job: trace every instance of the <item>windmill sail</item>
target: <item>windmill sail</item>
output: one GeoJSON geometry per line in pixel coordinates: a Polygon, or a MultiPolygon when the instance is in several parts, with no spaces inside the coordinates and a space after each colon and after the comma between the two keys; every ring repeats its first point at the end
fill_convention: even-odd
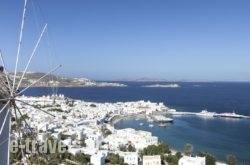
{"type": "MultiPolygon", "coordinates": [[[[22,36],[24,27],[24,21],[26,10],[27,0],[24,0],[24,6],[22,19],[19,39],[15,67],[14,74],[11,78],[6,70],[6,66],[1,49],[0,52],[1,61],[3,66],[0,66],[0,165],[10,165],[10,145],[11,123],[11,119],[15,119],[15,123],[18,119],[17,112],[21,115],[21,120],[23,120],[30,130],[32,132],[31,128],[28,123],[23,117],[22,113],[15,102],[20,102],[23,104],[33,107],[33,105],[20,100],[16,99],[17,96],[21,94],[29,88],[33,86],[44,78],[57,70],[61,65],[58,66],[47,73],[30,84],[20,89],[20,87],[22,84],[22,80],[25,79],[25,75],[30,64],[34,56],[42,38],[47,27],[46,23],[34,47],[23,73],[22,74],[21,78],[17,75],[18,71],[18,65],[21,59],[20,57],[20,52],[22,40],[22,36]]],[[[20,132],[21,134],[21,127],[18,123],[18,130],[14,133],[18,133],[17,137],[14,136],[13,138],[22,138],[20,132]]],[[[21,162],[25,164],[29,161],[23,151],[22,154],[22,158],[21,162]]],[[[55,116],[41,109],[37,108],[38,110],[42,111],[47,114],[53,116],[55,116]]],[[[35,153],[34,157],[37,156],[35,153]]]]}

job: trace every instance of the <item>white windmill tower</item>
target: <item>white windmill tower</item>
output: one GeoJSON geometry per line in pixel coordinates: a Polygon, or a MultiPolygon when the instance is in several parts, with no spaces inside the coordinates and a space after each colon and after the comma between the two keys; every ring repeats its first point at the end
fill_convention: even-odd
{"type": "MultiPolygon", "coordinates": [[[[22,117],[22,113],[16,103],[16,102],[20,102],[27,105],[32,106],[27,102],[17,99],[17,96],[21,94],[31,87],[36,84],[44,78],[61,67],[61,65],[57,66],[46,74],[41,77],[34,82],[22,89],[20,87],[31,62],[36,52],[42,38],[47,28],[47,24],[45,24],[39,36],[31,54],[28,60],[24,70],[21,77],[17,78],[17,74],[19,59],[21,59],[20,55],[21,45],[22,42],[24,25],[26,13],[27,0],[24,0],[24,5],[22,18],[20,32],[16,58],[15,65],[14,76],[11,78],[6,68],[5,62],[3,56],[1,49],[0,53],[2,65],[0,68],[0,164],[6,165],[10,164],[9,159],[10,152],[9,151],[10,142],[11,122],[11,118],[13,117],[17,120],[17,114],[22,117]]],[[[38,109],[46,113],[53,116],[53,115],[41,109],[38,109]]],[[[29,126],[28,122],[24,119],[27,126],[29,126]]],[[[20,134],[20,128],[19,130],[19,136],[20,134]]]]}

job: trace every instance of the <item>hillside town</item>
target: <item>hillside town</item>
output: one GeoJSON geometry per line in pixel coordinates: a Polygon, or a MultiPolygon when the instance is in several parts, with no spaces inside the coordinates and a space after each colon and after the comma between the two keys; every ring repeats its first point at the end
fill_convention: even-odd
{"type": "MultiPolygon", "coordinates": [[[[19,164],[27,161],[34,164],[43,162],[45,164],[85,164],[102,165],[106,164],[151,165],[165,164],[168,165],[191,165],[195,164],[200,165],[208,165],[216,163],[218,165],[225,165],[224,163],[220,163],[211,155],[207,153],[200,153],[196,156],[192,155],[193,146],[190,144],[185,145],[183,152],[178,152],[170,149],[168,145],[159,141],[158,137],[154,136],[149,132],[130,128],[120,129],[115,129],[115,123],[128,118],[145,118],[159,122],[159,126],[166,126],[163,124],[174,120],[163,115],[173,111],[162,103],[157,103],[142,100],[129,102],[103,103],[89,102],[81,100],[74,100],[61,95],[52,95],[37,97],[18,96],[11,107],[12,118],[11,126],[10,143],[15,142],[19,144],[29,144],[25,147],[19,147],[16,153],[11,150],[10,159],[11,164],[19,164]],[[62,152],[50,148],[44,152],[36,151],[43,143],[47,147],[51,141],[62,143],[66,150],[62,152]],[[32,152],[26,152],[30,147],[30,140],[36,143],[31,145],[32,152]]],[[[1,98],[8,98],[3,94],[7,93],[3,87],[1,89],[1,98]]],[[[1,100],[3,107],[5,99],[1,100]]]]}
{"type": "MultiPolygon", "coordinates": [[[[95,165],[114,164],[122,164],[135,165],[139,164],[148,165],[172,164],[187,165],[191,164],[204,165],[206,164],[205,156],[201,157],[191,157],[191,152],[184,154],[175,151],[171,151],[169,147],[165,144],[160,143],[158,137],[154,136],[149,132],[129,128],[123,129],[114,129],[114,123],[128,117],[144,117],[157,115],[166,113],[170,109],[162,103],[155,103],[148,101],[123,102],[111,103],[105,103],[87,102],[79,100],[73,100],[68,98],[63,95],[49,95],[51,96],[31,97],[21,96],[17,98],[17,105],[22,113],[18,118],[23,118],[21,132],[23,138],[32,131],[36,133],[36,138],[39,143],[43,143],[50,139],[62,142],[67,148],[67,156],[61,156],[57,161],[55,157],[53,161],[63,164],[91,164],[95,165]],[[162,150],[159,152],[154,149],[149,148],[160,146],[162,150]],[[117,161],[113,160],[117,157],[117,161]],[[174,161],[170,159],[175,159],[174,161]]],[[[12,122],[12,140],[20,140],[18,127],[16,126],[18,122],[12,122]]],[[[16,157],[12,157],[14,162],[18,162],[16,157]]]]}

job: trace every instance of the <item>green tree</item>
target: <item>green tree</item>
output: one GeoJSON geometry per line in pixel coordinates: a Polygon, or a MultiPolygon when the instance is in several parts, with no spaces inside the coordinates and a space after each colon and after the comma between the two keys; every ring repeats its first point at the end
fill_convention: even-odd
{"type": "Polygon", "coordinates": [[[163,154],[169,153],[167,154],[171,153],[170,149],[168,145],[169,144],[164,143],[160,143],[158,146],[158,149],[160,153],[165,153],[163,154]]]}
{"type": "Polygon", "coordinates": [[[169,165],[178,165],[179,160],[182,156],[183,155],[179,152],[178,152],[174,155],[172,155],[170,154],[164,157],[164,161],[165,159],[167,161],[169,165]]]}
{"type": "Polygon", "coordinates": [[[107,163],[114,164],[116,164],[123,165],[124,163],[123,157],[122,159],[118,154],[115,154],[111,153],[107,158],[107,163]]]}
{"type": "Polygon", "coordinates": [[[216,163],[216,158],[212,155],[208,153],[200,152],[199,151],[197,155],[201,157],[206,157],[206,165],[215,165],[216,163]]]}
{"type": "Polygon", "coordinates": [[[120,146],[120,151],[126,152],[127,150],[126,146],[120,146]]]}
{"type": "Polygon", "coordinates": [[[168,145],[165,143],[160,143],[158,146],[154,145],[150,145],[146,148],[143,149],[142,154],[145,155],[163,155],[167,153],[171,153],[171,152],[168,145]]]}
{"type": "Polygon", "coordinates": [[[176,152],[175,156],[179,159],[178,160],[182,157],[182,153],[180,152],[176,152]]]}
{"type": "Polygon", "coordinates": [[[90,156],[89,155],[81,154],[76,154],[76,155],[73,159],[79,162],[84,163],[85,163],[85,164],[90,162],[90,156]]]}
{"type": "Polygon", "coordinates": [[[178,165],[179,158],[178,160],[177,156],[173,155],[169,155],[165,157],[165,159],[168,163],[170,165],[178,165]]]}
{"type": "Polygon", "coordinates": [[[229,154],[231,155],[227,155],[227,164],[230,165],[236,165],[237,163],[237,159],[235,155],[229,154]]]}
{"type": "Polygon", "coordinates": [[[136,148],[130,144],[129,144],[127,148],[127,151],[130,152],[135,152],[136,150],[136,148]]]}
{"type": "Polygon", "coordinates": [[[186,156],[190,156],[193,151],[193,145],[188,143],[184,146],[184,153],[186,156]]]}

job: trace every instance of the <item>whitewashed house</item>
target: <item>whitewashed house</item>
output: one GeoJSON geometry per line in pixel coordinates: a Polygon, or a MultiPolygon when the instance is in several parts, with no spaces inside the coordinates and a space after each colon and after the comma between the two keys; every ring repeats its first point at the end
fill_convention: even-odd
{"type": "Polygon", "coordinates": [[[129,165],[138,165],[138,154],[136,153],[126,153],[124,156],[124,163],[127,163],[129,165]]]}
{"type": "Polygon", "coordinates": [[[143,156],[143,165],[161,165],[161,159],[160,155],[154,155],[150,156],[143,156]]]}
{"type": "Polygon", "coordinates": [[[105,163],[105,155],[103,154],[95,154],[91,156],[90,164],[91,163],[93,165],[104,165],[105,163]]]}
{"type": "Polygon", "coordinates": [[[196,157],[184,156],[179,160],[178,165],[206,165],[206,158],[204,157],[196,157]]]}

